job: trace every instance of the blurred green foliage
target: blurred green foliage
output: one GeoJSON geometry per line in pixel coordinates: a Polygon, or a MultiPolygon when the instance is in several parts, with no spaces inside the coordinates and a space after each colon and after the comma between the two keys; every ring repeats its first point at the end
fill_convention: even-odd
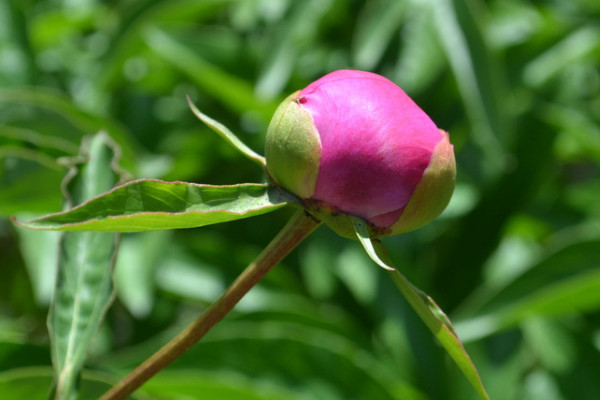
{"type": "MultiPolygon", "coordinates": [[[[123,166],[134,176],[217,184],[264,181],[264,175],[192,116],[184,96],[189,95],[202,111],[225,124],[260,153],[271,113],[282,98],[330,71],[347,67],[382,73],[403,87],[440,127],[450,132],[459,165],[458,186],[449,208],[436,222],[416,232],[386,239],[386,245],[404,274],[436,300],[453,320],[493,399],[597,399],[600,392],[600,131],[600,3],[595,0],[371,0],[168,0],[0,0],[0,391],[6,399],[44,399],[52,381],[46,317],[54,286],[57,234],[16,229],[8,219],[12,215],[25,218],[62,209],[60,183],[66,171],[60,158],[75,155],[83,137],[104,130],[123,147],[123,166]]],[[[140,391],[139,399],[472,399],[476,394],[395,289],[385,273],[367,259],[358,243],[342,239],[322,227],[267,277],[209,336],[140,391]]],[[[284,224],[291,211],[285,211],[201,229],[124,235],[115,272],[118,296],[94,342],[82,384],[82,398],[94,398],[119,376],[135,366],[205,308],[259,252],[284,224]]]]}

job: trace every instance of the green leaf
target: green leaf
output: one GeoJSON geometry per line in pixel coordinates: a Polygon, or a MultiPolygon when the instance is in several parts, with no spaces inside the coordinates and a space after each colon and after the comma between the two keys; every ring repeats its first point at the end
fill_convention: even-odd
{"type": "Polygon", "coordinates": [[[597,310],[600,303],[600,243],[596,227],[592,226],[590,238],[578,238],[578,233],[573,231],[568,233],[575,242],[562,247],[538,260],[527,268],[523,274],[510,281],[503,287],[488,294],[489,298],[479,297],[477,304],[479,309],[471,311],[469,317],[464,317],[455,325],[466,341],[477,340],[520,324],[532,318],[541,316],[553,318],[597,310]]]}
{"type": "Polygon", "coordinates": [[[395,82],[412,96],[427,90],[447,66],[447,62],[436,31],[435,21],[428,13],[424,13],[417,9],[410,9],[405,18],[405,24],[402,29],[403,43],[395,69],[395,82]]]}
{"type": "Polygon", "coordinates": [[[356,217],[351,217],[357,236],[368,254],[378,265],[390,272],[392,279],[413,309],[446,350],[478,393],[484,399],[489,399],[477,370],[463,346],[446,314],[442,311],[432,298],[411,284],[393,265],[382,242],[369,239],[367,224],[356,217]]]}
{"type": "Polygon", "coordinates": [[[523,71],[523,78],[526,83],[533,87],[541,87],[566,68],[578,64],[582,59],[591,58],[600,48],[600,43],[597,38],[600,34],[600,29],[594,24],[585,25],[570,34],[526,65],[523,71]]]}
{"type": "Polygon", "coordinates": [[[219,122],[209,117],[198,110],[189,97],[187,99],[190,108],[195,116],[216,132],[244,155],[264,168],[266,167],[266,163],[265,158],[252,150],[225,126],[219,122]]]}
{"type": "Polygon", "coordinates": [[[371,70],[380,63],[385,51],[389,46],[394,36],[398,31],[407,11],[408,2],[401,2],[394,0],[387,0],[385,1],[365,3],[365,9],[364,16],[357,27],[353,45],[353,61],[360,69],[371,70]]]}
{"type": "Polygon", "coordinates": [[[500,138],[506,136],[506,129],[503,125],[506,116],[501,115],[498,100],[504,95],[498,88],[501,77],[496,75],[494,69],[498,63],[492,59],[478,24],[479,15],[475,15],[476,8],[459,0],[437,0],[427,2],[428,12],[432,12],[440,42],[456,80],[467,114],[472,126],[473,140],[480,148],[486,159],[485,166],[489,168],[489,172],[496,174],[503,167],[503,148],[500,138]]]}
{"type": "Polygon", "coordinates": [[[159,56],[188,75],[204,91],[220,101],[226,106],[237,113],[242,114],[252,111],[258,112],[267,122],[277,106],[277,101],[264,102],[257,99],[254,93],[254,89],[251,83],[220,69],[204,59],[190,46],[186,45],[174,35],[155,26],[151,26],[144,33],[144,37],[148,46],[159,56]]]}
{"type": "Polygon", "coordinates": [[[298,67],[298,61],[301,55],[308,51],[318,39],[319,28],[323,19],[333,6],[332,2],[326,3],[321,0],[309,0],[301,2],[291,3],[286,16],[286,22],[282,24],[279,34],[273,37],[272,41],[266,44],[268,50],[262,57],[262,70],[256,84],[256,94],[259,99],[273,99],[279,96],[292,75],[294,69],[298,67]]]}
{"type": "Polygon", "coordinates": [[[26,222],[18,222],[21,226],[33,229],[76,231],[85,231],[89,230],[117,232],[127,232],[169,229],[189,228],[236,220],[266,213],[297,201],[292,195],[280,189],[264,184],[242,184],[226,186],[205,185],[181,182],[167,182],[150,179],[145,179],[129,182],[65,212],[50,215],[26,222]]]}
{"type": "Polygon", "coordinates": [[[349,217],[352,221],[356,233],[359,240],[363,246],[365,250],[371,259],[376,262],[377,265],[388,271],[395,271],[396,269],[390,266],[380,259],[378,256],[372,241],[371,240],[369,235],[367,223],[360,219],[355,217],[349,217]]]}
{"type": "MultiPolygon", "coordinates": [[[[3,108],[24,105],[40,110],[46,110],[60,117],[72,127],[76,128],[77,134],[83,135],[93,132],[106,131],[119,146],[122,153],[122,164],[129,170],[135,170],[134,153],[138,146],[123,127],[118,123],[110,118],[106,118],[84,111],[75,104],[71,100],[56,92],[38,87],[34,89],[0,89],[0,111],[4,111],[3,108]]],[[[46,138],[46,142],[53,140],[57,143],[62,138],[68,140],[73,137],[60,132],[51,133],[56,138],[46,138]]],[[[50,125],[53,120],[46,115],[40,122],[50,125]]],[[[50,133],[46,128],[43,133],[46,137],[50,133]]],[[[72,146],[68,146],[63,149],[67,150],[72,146]]]]}
{"type": "MultiPolygon", "coordinates": [[[[48,367],[28,367],[26,368],[15,368],[0,372],[0,391],[3,400],[19,400],[23,399],[32,400],[48,400],[48,389],[52,383],[52,370],[48,367]]],[[[112,386],[106,376],[94,372],[84,371],[81,382],[81,389],[78,400],[96,400],[107,390],[112,386]]],[[[134,395],[128,398],[129,400],[140,399],[148,399],[138,395],[134,395]]]]}
{"type": "MultiPolygon", "coordinates": [[[[68,232],[63,235],[60,245],[58,278],[53,302],[50,309],[48,320],[53,362],[55,373],[55,399],[60,400],[76,399],[78,395],[78,382],[88,348],[113,297],[112,270],[116,256],[118,236],[112,233],[96,232],[68,232]]],[[[80,158],[71,159],[71,169],[64,183],[63,188],[69,204],[79,204],[113,187],[118,178],[115,172],[116,159],[120,153],[113,141],[103,132],[83,142],[80,158]]]]}
{"type": "Polygon", "coordinates": [[[19,245],[21,249],[35,298],[37,304],[47,307],[51,303],[53,296],[56,284],[57,265],[56,261],[58,256],[58,244],[60,240],[61,232],[45,231],[36,231],[25,229],[18,229],[19,237],[19,245]]]}
{"type": "Polygon", "coordinates": [[[150,231],[133,234],[123,235],[119,245],[119,254],[115,268],[114,278],[117,289],[118,298],[133,316],[141,320],[148,317],[154,306],[154,296],[156,273],[157,267],[172,259],[167,251],[173,246],[172,231],[150,231]]]}
{"type": "Polygon", "coordinates": [[[299,400],[306,398],[289,390],[281,389],[269,383],[254,382],[250,379],[228,373],[210,373],[200,370],[181,370],[177,371],[164,372],[144,385],[142,391],[158,398],[169,399],[185,398],[191,400],[213,399],[228,400],[299,400]]]}
{"type": "Polygon", "coordinates": [[[44,161],[48,158],[36,151],[20,148],[7,151],[7,145],[0,149],[0,217],[7,217],[11,215],[22,213],[35,213],[42,214],[56,211],[60,209],[62,200],[59,187],[65,172],[53,161],[56,167],[48,168],[44,161]]]}
{"type": "MultiPolygon", "coordinates": [[[[385,356],[378,357],[362,348],[362,343],[349,339],[344,331],[336,332],[335,327],[307,322],[294,321],[294,316],[286,313],[284,307],[276,313],[268,313],[264,319],[257,313],[250,313],[246,317],[221,322],[211,333],[211,337],[201,341],[177,360],[171,367],[143,386],[141,390],[157,397],[175,390],[176,381],[172,378],[169,384],[161,390],[161,376],[166,378],[176,370],[182,378],[187,376],[186,371],[198,371],[196,383],[200,386],[209,376],[214,379],[215,386],[219,382],[217,373],[223,371],[244,388],[244,379],[253,385],[246,385],[251,396],[256,390],[267,382],[271,388],[287,392],[294,398],[293,393],[307,399],[425,399],[425,396],[413,395],[420,392],[395,372],[390,370],[383,360],[385,356]],[[286,317],[285,321],[277,320],[282,311],[286,317]],[[283,359],[280,354],[294,355],[283,359]],[[333,369],[336,373],[330,374],[333,369]]],[[[204,386],[201,398],[220,399],[227,397],[211,396],[210,386],[204,386]]],[[[193,400],[191,384],[181,379],[181,389],[189,387],[188,397],[193,400]]],[[[286,303],[286,296],[271,298],[273,307],[278,307],[277,300],[286,303]]],[[[332,315],[329,324],[343,324],[332,315]]],[[[321,310],[317,308],[311,315],[316,316],[321,310]]]]}

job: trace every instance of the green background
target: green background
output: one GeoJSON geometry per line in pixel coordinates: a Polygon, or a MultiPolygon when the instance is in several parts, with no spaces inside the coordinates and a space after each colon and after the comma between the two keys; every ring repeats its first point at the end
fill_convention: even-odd
{"type": "MultiPolygon", "coordinates": [[[[62,209],[61,181],[67,171],[60,158],[76,155],[83,136],[106,130],[123,148],[122,165],[132,176],[213,184],[264,182],[264,174],[195,118],[185,103],[188,94],[201,111],[225,124],[253,149],[262,154],[269,116],[284,97],[330,71],[349,67],[381,73],[400,85],[451,137],[457,156],[458,184],[447,212],[426,228],[384,240],[394,261],[412,282],[432,296],[453,321],[492,399],[597,399],[600,394],[600,11],[597,0],[514,1],[451,0],[371,1],[311,0],[190,1],[0,0],[0,391],[5,399],[45,399],[52,379],[46,318],[56,276],[57,234],[16,229],[8,217],[28,218],[62,209]]],[[[279,266],[200,344],[142,388],[139,399],[476,399],[476,393],[396,290],[387,275],[367,258],[359,243],[343,239],[322,226],[279,266]]],[[[112,382],[156,350],[216,298],[283,226],[293,210],[283,209],[267,215],[204,228],[123,235],[115,276],[118,295],[91,347],[80,392],[83,398],[95,398],[112,382]]]]}

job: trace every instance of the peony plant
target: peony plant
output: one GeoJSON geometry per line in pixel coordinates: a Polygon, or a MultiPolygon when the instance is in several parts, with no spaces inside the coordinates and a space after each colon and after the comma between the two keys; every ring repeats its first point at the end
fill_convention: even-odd
{"type": "MultiPolygon", "coordinates": [[[[444,313],[429,296],[417,289],[394,267],[381,242],[376,238],[412,231],[430,222],[444,210],[453,192],[456,172],[454,153],[447,133],[437,128],[434,122],[394,83],[382,76],[364,71],[342,70],[326,75],[285,99],[275,112],[266,135],[265,158],[251,150],[223,125],[200,112],[190,101],[190,107],[197,117],[266,171],[268,183],[217,186],[143,179],[127,182],[99,195],[92,191],[79,199],[78,204],[65,211],[29,221],[17,221],[19,225],[31,229],[71,231],[68,237],[76,251],[95,246],[96,237],[75,235],[89,235],[88,231],[125,232],[196,227],[258,215],[286,206],[298,207],[297,213],[263,251],[215,302],[187,328],[108,391],[100,400],[125,399],[146,381],[201,339],[272,268],[323,222],[343,236],[358,239],[374,262],[387,270],[402,294],[459,367],[483,400],[488,398],[477,371],[444,313]]],[[[77,181],[100,180],[117,161],[107,156],[116,145],[104,135],[97,135],[83,158],[93,167],[69,173],[69,178],[77,181]]],[[[64,336],[53,341],[55,358],[70,366],[56,371],[56,392],[69,397],[74,389],[86,349],[75,352],[62,346],[64,336]]],[[[89,288],[77,287],[63,295],[53,311],[57,315],[55,332],[61,332],[80,325],[71,323],[73,308],[69,301],[77,298],[79,289],[89,294],[89,288]]],[[[114,253],[98,254],[93,266],[60,265],[61,269],[70,268],[69,274],[106,272],[105,264],[114,263],[114,253]]],[[[86,301],[106,303],[77,308],[81,312],[91,309],[105,310],[113,296],[86,296],[86,301]]],[[[78,343],[83,347],[90,342],[93,329],[86,329],[78,343]]],[[[97,325],[103,316],[102,310],[86,319],[97,325]]],[[[106,240],[115,241],[111,235],[106,240]]]]}

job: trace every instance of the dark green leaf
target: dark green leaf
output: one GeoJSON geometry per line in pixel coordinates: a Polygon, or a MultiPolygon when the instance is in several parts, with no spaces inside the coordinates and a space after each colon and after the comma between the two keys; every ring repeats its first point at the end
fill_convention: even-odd
{"type": "Polygon", "coordinates": [[[393,265],[382,243],[370,239],[366,222],[352,216],[352,220],[357,236],[371,259],[383,268],[389,271],[394,282],[413,309],[438,340],[458,366],[482,398],[489,399],[478,372],[455,332],[451,323],[444,312],[439,308],[433,299],[412,285],[393,265]]]}
{"type": "Polygon", "coordinates": [[[536,316],[558,317],[597,309],[600,303],[600,241],[589,239],[563,247],[531,266],[521,275],[493,294],[489,299],[479,299],[479,310],[469,318],[464,318],[457,325],[466,340],[475,340],[514,326],[536,316]]]}
{"type": "Polygon", "coordinates": [[[255,97],[253,88],[251,84],[220,69],[204,59],[191,48],[180,41],[173,35],[157,27],[151,27],[146,30],[145,37],[148,46],[160,56],[187,74],[205,91],[221,101],[226,106],[239,113],[245,113],[249,111],[257,111],[264,119],[268,121],[278,102],[262,102],[255,97]]]}
{"type": "MultiPolygon", "coordinates": [[[[107,118],[103,118],[85,111],[75,105],[72,101],[56,92],[40,88],[32,89],[23,89],[0,89],[0,110],[5,106],[12,106],[20,104],[50,111],[60,116],[72,126],[79,130],[81,137],[87,134],[100,131],[106,131],[119,146],[122,153],[122,163],[129,169],[134,169],[134,151],[135,145],[128,133],[119,123],[107,118]]],[[[60,140],[46,137],[45,141],[60,140]]],[[[60,139],[59,133],[55,135],[60,139]]]]}
{"type": "Polygon", "coordinates": [[[491,169],[487,172],[498,173],[503,165],[503,149],[501,139],[505,129],[497,98],[500,79],[495,73],[494,68],[496,64],[492,60],[489,50],[485,45],[484,38],[479,28],[477,19],[478,15],[474,11],[480,10],[460,0],[442,0],[433,2],[427,2],[429,8],[428,12],[432,12],[434,17],[439,39],[454,74],[466,111],[471,123],[473,139],[487,159],[486,167],[491,169]]]}
{"type": "MultiPolygon", "coordinates": [[[[55,292],[48,319],[55,376],[55,395],[57,400],[66,400],[77,399],[78,387],[77,383],[91,342],[113,297],[112,270],[116,256],[118,238],[116,234],[100,232],[68,232],[63,235],[60,245],[58,278],[55,292]]],[[[79,204],[113,187],[118,179],[115,171],[117,155],[121,154],[106,134],[100,133],[85,141],[82,147],[81,157],[72,159],[71,170],[64,183],[64,191],[70,205],[79,204]]]]}
{"type": "MultiPolygon", "coordinates": [[[[0,390],[3,400],[48,400],[48,390],[52,383],[52,372],[50,368],[42,367],[32,367],[28,368],[17,368],[0,372],[0,390]]],[[[81,390],[78,400],[96,400],[112,385],[105,376],[96,373],[84,372],[81,384],[81,390]]],[[[129,400],[138,399],[147,399],[136,395],[128,398],[129,400]]]]}

